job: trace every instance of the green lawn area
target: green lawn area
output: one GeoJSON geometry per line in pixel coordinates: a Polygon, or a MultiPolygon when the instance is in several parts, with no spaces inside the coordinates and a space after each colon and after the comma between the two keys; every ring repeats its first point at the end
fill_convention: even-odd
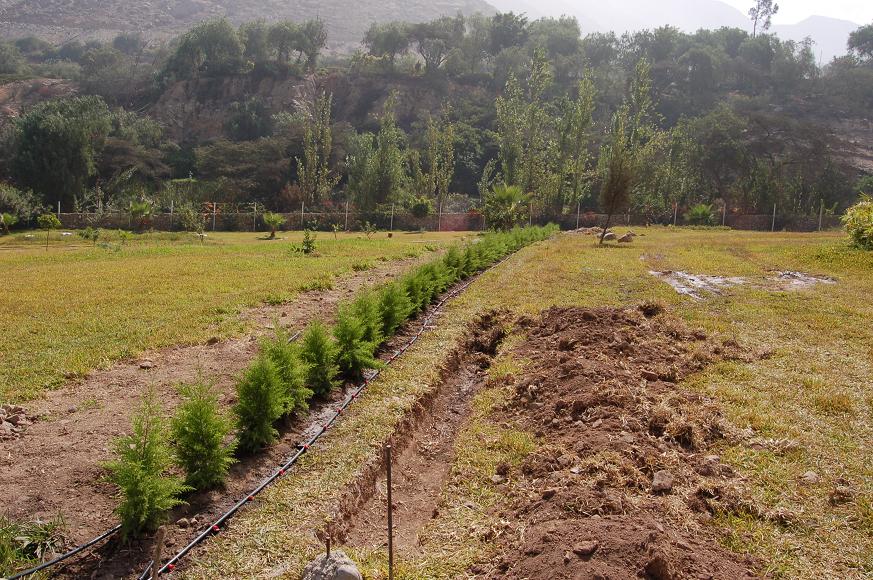
{"type": "Polygon", "coordinates": [[[4,282],[0,303],[0,402],[25,400],[61,383],[65,376],[76,376],[152,348],[203,341],[213,337],[225,337],[245,331],[238,315],[243,308],[290,300],[301,290],[329,287],[335,278],[377,263],[421,255],[465,236],[457,233],[395,234],[391,240],[382,232],[367,240],[362,234],[318,234],[316,256],[306,256],[291,249],[303,239],[300,233],[280,234],[280,240],[266,241],[251,233],[210,233],[202,245],[189,234],[137,234],[123,244],[116,233],[109,233],[101,247],[54,231],[47,251],[43,231],[0,237],[0,279],[4,282]]]}
{"type": "MultiPolygon", "coordinates": [[[[666,303],[670,312],[691,324],[755,350],[771,350],[773,355],[750,363],[718,363],[684,384],[714,397],[737,427],[753,427],[756,437],[791,442],[780,451],[724,441],[715,451],[745,479],[753,501],[766,510],[780,509],[795,515],[793,524],[785,526],[746,514],[723,514],[712,522],[727,548],[762,559],[764,573],[779,578],[870,578],[873,566],[873,254],[850,248],[842,234],[778,234],[651,228],[630,246],[597,247],[590,236],[565,235],[526,249],[476,282],[462,297],[451,302],[437,327],[382,376],[328,437],[256,505],[242,512],[197,558],[187,577],[210,577],[216,573],[253,575],[279,566],[293,574],[322,549],[313,535],[362,464],[372,457],[419,395],[431,388],[446,353],[478,312],[500,306],[531,315],[551,305],[601,305],[634,306],[647,299],[666,303]],[[746,285],[700,302],[683,297],[648,273],[652,269],[746,277],[764,282],[776,270],[792,270],[835,277],[838,283],[789,292],[746,285]],[[849,500],[833,505],[828,496],[837,485],[851,489],[849,500]],[[821,477],[819,483],[804,483],[799,476],[812,469],[821,477]]],[[[422,532],[422,555],[399,560],[400,578],[460,577],[472,562],[486,560],[493,547],[474,532],[496,524],[499,505],[511,500],[494,496],[488,483],[501,442],[524,441],[524,434],[502,431],[481,411],[494,401],[479,400],[469,430],[482,437],[459,438],[451,480],[443,491],[440,513],[422,532]],[[498,448],[485,461],[481,447],[494,441],[498,448]],[[467,509],[471,501],[482,509],[467,509]]],[[[368,577],[384,578],[384,553],[355,555],[363,558],[368,577]]]]}

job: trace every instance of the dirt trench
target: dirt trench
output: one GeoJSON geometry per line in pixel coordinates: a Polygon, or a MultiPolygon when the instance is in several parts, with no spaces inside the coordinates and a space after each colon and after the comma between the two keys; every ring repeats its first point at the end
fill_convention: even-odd
{"type": "MultiPolygon", "coordinates": [[[[215,381],[223,408],[235,403],[235,378],[258,353],[258,338],[273,331],[273,321],[292,330],[302,329],[313,317],[331,321],[339,302],[354,295],[360,288],[388,280],[423,260],[411,259],[377,266],[371,270],[337,280],[333,290],[301,293],[293,302],[279,306],[266,306],[244,312],[242,317],[255,323],[253,335],[199,345],[164,348],[95,372],[81,380],[75,380],[27,405],[27,416],[34,421],[17,439],[0,440],[0,485],[4,498],[0,513],[14,520],[49,520],[62,516],[68,546],[81,544],[115,525],[116,490],[104,479],[105,471],[100,465],[111,458],[111,441],[129,430],[131,416],[146,388],[155,388],[168,415],[180,400],[175,385],[201,377],[215,381]]],[[[186,508],[174,512],[173,519],[196,517],[193,526],[170,526],[165,553],[184,546],[198,527],[230,505],[260,481],[291,454],[311,419],[307,417],[284,424],[280,441],[262,453],[233,465],[226,489],[194,495],[186,508]]],[[[140,563],[147,562],[151,549],[149,541],[120,548],[111,542],[60,570],[67,577],[113,578],[137,571],[140,563]]],[[[331,401],[313,405],[313,417],[331,401]]],[[[336,392],[334,398],[340,400],[344,393],[336,392]]]]}
{"type": "MultiPolygon", "coordinates": [[[[414,411],[396,431],[390,442],[392,446],[392,501],[394,508],[394,546],[398,553],[408,557],[419,553],[419,531],[433,518],[438,516],[438,502],[454,461],[456,437],[468,419],[471,402],[486,380],[486,373],[499,346],[505,337],[506,313],[494,311],[480,316],[471,325],[465,337],[454,350],[443,368],[437,388],[418,401],[414,411]]],[[[346,495],[341,514],[332,532],[343,545],[376,548],[387,546],[387,481],[384,461],[377,460],[365,470],[365,474],[346,495]]]]}

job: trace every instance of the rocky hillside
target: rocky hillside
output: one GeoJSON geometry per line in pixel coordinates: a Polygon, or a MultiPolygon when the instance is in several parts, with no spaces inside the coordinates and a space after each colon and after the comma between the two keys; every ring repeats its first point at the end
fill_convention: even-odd
{"type": "Polygon", "coordinates": [[[152,38],[164,38],[179,34],[201,20],[217,17],[226,17],[236,23],[261,19],[267,20],[292,19],[296,21],[319,18],[326,22],[332,45],[358,43],[371,22],[397,20],[415,22],[431,20],[440,16],[474,12],[493,13],[495,9],[483,0],[366,0],[358,2],[348,2],[341,0],[160,0],[154,1],[126,0],[0,0],[0,34],[6,38],[33,35],[59,42],[74,38],[109,38],[123,31],[140,31],[152,38]]]}

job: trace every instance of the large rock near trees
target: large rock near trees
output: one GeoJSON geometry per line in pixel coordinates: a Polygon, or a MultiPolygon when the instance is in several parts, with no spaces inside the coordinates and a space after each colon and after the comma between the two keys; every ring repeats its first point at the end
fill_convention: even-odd
{"type": "Polygon", "coordinates": [[[355,564],[342,550],[331,551],[329,558],[326,554],[321,554],[304,569],[302,580],[362,580],[362,577],[355,564]]]}

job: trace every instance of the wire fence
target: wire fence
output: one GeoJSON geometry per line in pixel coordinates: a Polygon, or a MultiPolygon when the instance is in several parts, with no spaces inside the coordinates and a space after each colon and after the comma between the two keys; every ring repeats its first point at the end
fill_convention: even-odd
{"type": "MultiPolygon", "coordinates": [[[[304,211],[280,213],[285,219],[282,231],[299,231],[305,229],[317,231],[359,231],[369,228],[391,231],[481,231],[488,229],[486,217],[477,210],[460,213],[436,213],[425,216],[417,216],[407,212],[363,211],[304,211]]],[[[728,212],[715,216],[710,225],[723,226],[739,230],[809,232],[828,230],[842,227],[841,217],[824,213],[817,215],[782,213],[778,211],[770,214],[747,214],[728,212]]],[[[62,226],[67,229],[94,227],[110,229],[178,231],[184,228],[179,214],[171,212],[157,213],[141,220],[125,212],[111,213],[57,213],[62,226]]],[[[257,232],[269,231],[261,213],[232,211],[224,212],[217,203],[213,211],[202,214],[204,231],[257,232]]],[[[564,230],[603,225],[608,217],[603,213],[585,212],[556,214],[534,210],[527,215],[529,225],[557,224],[564,230]]],[[[616,227],[626,226],[671,225],[681,226],[694,225],[677,212],[671,219],[653,219],[646,215],[627,213],[611,217],[611,224],[616,227]]]]}

